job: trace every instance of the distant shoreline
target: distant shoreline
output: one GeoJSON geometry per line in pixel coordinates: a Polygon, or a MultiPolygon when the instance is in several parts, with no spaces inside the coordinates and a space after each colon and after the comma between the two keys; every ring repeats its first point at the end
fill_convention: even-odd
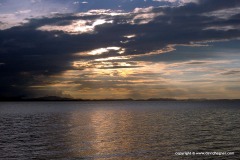
{"type": "Polygon", "coordinates": [[[185,101],[194,102],[213,101],[240,101],[240,99],[183,99],[165,98],[159,98],[141,99],[80,99],[66,98],[51,96],[47,97],[32,98],[16,97],[8,97],[0,98],[0,102],[42,102],[46,101],[47,102],[51,101],[60,102],[76,102],[93,101],[164,101],[177,101],[181,102],[185,101]]]}

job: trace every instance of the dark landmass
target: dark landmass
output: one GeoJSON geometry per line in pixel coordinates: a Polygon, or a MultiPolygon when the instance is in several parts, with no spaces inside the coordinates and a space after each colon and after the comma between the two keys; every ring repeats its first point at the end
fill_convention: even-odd
{"type": "Polygon", "coordinates": [[[27,98],[23,96],[18,96],[20,97],[0,97],[0,101],[4,102],[5,101],[240,101],[240,99],[183,99],[165,98],[159,98],[141,99],[130,99],[132,98],[126,99],[80,99],[68,98],[64,97],[50,96],[34,98],[27,98]]]}

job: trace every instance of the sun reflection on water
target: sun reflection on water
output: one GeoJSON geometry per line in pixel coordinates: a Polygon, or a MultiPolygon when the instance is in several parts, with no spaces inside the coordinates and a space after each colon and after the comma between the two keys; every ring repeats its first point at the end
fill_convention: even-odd
{"type": "Polygon", "coordinates": [[[79,112],[72,112],[70,119],[69,124],[70,129],[67,138],[69,139],[71,146],[69,146],[72,151],[71,153],[73,157],[92,157],[92,155],[99,157],[106,157],[110,156],[109,153],[111,153],[111,156],[115,154],[125,153],[133,148],[133,139],[127,134],[131,133],[132,127],[132,116],[130,112],[118,110],[114,110],[98,109],[99,110],[90,111],[86,114],[79,112]],[[88,116],[81,116],[86,115],[88,116]]]}
{"type": "Polygon", "coordinates": [[[130,130],[132,125],[131,118],[131,114],[121,112],[113,111],[108,111],[100,110],[95,112],[94,112],[91,117],[92,123],[94,127],[96,136],[95,138],[95,142],[93,146],[98,152],[100,154],[115,153],[122,152],[121,150],[132,148],[130,147],[131,143],[131,139],[127,138],[127,136],[120,133],[126,133],[130,130]]]}

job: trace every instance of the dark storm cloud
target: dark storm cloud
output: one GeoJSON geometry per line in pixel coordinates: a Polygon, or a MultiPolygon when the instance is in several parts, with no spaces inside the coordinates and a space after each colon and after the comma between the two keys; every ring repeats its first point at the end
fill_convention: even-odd
{"type": "MultiPolygon", "coordinates": [[[[240,37],[240,30],[236,27],[240,25],[239,12],[232,15],[226,19],[222,19],[215,16],[211,16],[211,12],[219,10],[224,10],[235,7],[240,7],[240,0],[202,0],[197,3],[191,3],[178,7],[160,7],[144,9],[139,9],[129,13],[115,16],[111,16],[107,14],[93,13],[91,15],[59,14],[54,17],[48,17],[36,19],[30,19],[29,22],[21,26],[9,28],[11,29],[0,30],[0,63],[5,64],[0,66],[1,77],[0,82],[1,94],[8,93],[23,93],[24,88],[32,84],[43,83],[37,80],[37,77],[58,74],[72,68],[71,63],[75,60],[79,60],[101,58],[116,55],[116,53],[112,53],[95,56],[75,56],[72,54],[90,51],[99,48],[104,48],[112,46],[120,47],[125,49],[124,56],[133,55],[142,55],[164,49],[170,45],[176,45],[190,44],[194,46],[198,42],[202,42],[235,39],[240,37]],[[39,30],[43,26],[64,26],[71,25],[74,20],[89,20],[93,21],[100,18],[113,21],[114,22],[95,26],[93,33],[70,34],[60,30],[50,31],[39,30]],[[123,36],[136,34],[136,37],[131,38],[127,38],[123,36]],[[208,13],[210,15],[203,15],[208,13]],[[229,30],[228,26],[231,26],[229,30]],[[20,88],[15,86],[21,86],[20,88]]],[[[122,66],[115,66],[111,68],[125,68],[122,66]]],[[[111,1],[111,5],[116,5],[111,1]]],[[[184,59],[184,57],[179,57],[179,59],[184,59]]],[[[135,68],[140,66],[131,66],[135,68]]],[[[176,56],[172,54],[168,56],[176,56]]],[[[110,69],[109,67],[104,69],[110,69]]]]}

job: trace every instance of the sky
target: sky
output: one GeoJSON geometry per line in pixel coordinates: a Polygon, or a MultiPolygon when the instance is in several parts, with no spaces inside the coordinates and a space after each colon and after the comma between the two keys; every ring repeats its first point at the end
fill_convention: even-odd
{"type": "Polygon", "coordinates": [[[11,97],[20,96],[29,98],[51,96],[87,99],[123,99],[128,98],[137,99],[160,98],[193,99],[199,98],[218,99],[240,99],[240,0],[98,0],[13,0],[0,0],[0,97],[11,97]]]}

